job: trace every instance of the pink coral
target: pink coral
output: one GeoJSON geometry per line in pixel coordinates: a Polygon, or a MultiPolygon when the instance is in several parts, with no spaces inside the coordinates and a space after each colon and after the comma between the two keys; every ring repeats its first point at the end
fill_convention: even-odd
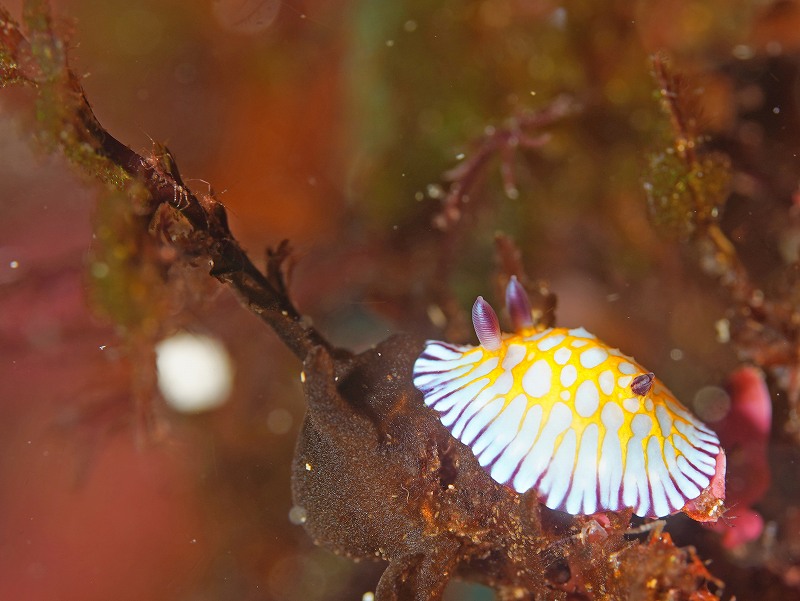
{"type": "Polygon", "coordinates": [[[767,450],[772,416],[770,395],[760,371],[752,367],[743,367],[731,374],[727,387],[731,401],[730,409],[724,417],[713,425],[728,455],[727,503],[730,508],[726,514],[730,527],[721,522],[707,527],[722,534],[722,544],[729,549],[758,538],[763,530],[763,517],[750,507],[762,498],[770,485],[770,471],[767,459],[767,450]]]}

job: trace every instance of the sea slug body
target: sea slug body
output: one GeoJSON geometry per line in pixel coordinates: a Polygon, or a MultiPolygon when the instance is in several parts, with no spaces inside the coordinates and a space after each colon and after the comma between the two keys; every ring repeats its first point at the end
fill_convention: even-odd
{"type": "Polygon", "coordinates": [[[479,463],[495,481],[521,493],[534,489],[545,506],[577,516],[631,508],[637,516],[655,518],[683,511],[698,521],[716,521],[723,511],[725,457],[716,434],[687,410],[654,374],[618,350],[610,347],[582,328],[536,328],[532,322],[529,297],[515,277],[510,279],[505,298],[515,333],[502,334],[495,311],[479,296],[473,308],[473,321],[480,345],[476,347],[429,340],[413,367],[414,384],[423,394],[425,404],[438,412],[441,423],[474,453],[479,463]]]}

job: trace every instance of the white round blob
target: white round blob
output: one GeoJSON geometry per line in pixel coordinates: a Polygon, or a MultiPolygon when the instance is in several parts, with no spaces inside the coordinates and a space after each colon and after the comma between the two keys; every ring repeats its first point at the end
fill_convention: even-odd
{"type": "Polygon", "coordinates": [[[711,423],[719,421],[726,417],[731,408],[731,399],[727,391],[720,387],[714,386],[706,386],[699,389],[695,395],[694,400],[694,409],[699,418],[704,421],[711,423]]]}
{"type": "Polygon", "coordinates": [[[269,28],[277,18],[281,4],[281,0],[214,0],[212,5],[215,18],[221,27],[228,31],[239,34],[250,35],[257,34],[269,28]]]}
{"type": "Polygon", "coordinates": [[[157,367],[159,390],[170,407],[181,413],[197,413],[217,408],[224,404],[230,396],[233,380],[233,367],[227,351],[219,341],[210,337],[182,332],[163,340],[156,345],[157,367]]]}
{"type": "Polygon", "coordinates": [[[285,434],[290,431],[293,421],[292,415],[288,410],[281,408],[278,408],[271,410],[267,416],[267,425],[269,430],[274,434],[285,434]]]}
{"type": "Polygon", "coordinates": [[[307,520],[307,512],[303,507],[295,505],[290,510],[288,515],[290,522],[294,525],[300,525],[304,524],[307,520]]]}

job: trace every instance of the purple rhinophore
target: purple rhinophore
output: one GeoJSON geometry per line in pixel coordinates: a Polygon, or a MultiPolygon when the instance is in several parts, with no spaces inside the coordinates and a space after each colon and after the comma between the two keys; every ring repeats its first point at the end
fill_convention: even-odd
{"type": "Polygon", "coordinates": [[[472,318],[475,331],[481,345],[486,349],[492,351],[501,348],[502,338],[498,317],[488,302],[484,300],[482,296],[479,296],[474,303],[472,310],[472,318]]]}
{"type": "Polygon", "coordinates": [[[506,289],[506,306],[515,332],[519,332],[523,329],[532,327],[533,323],[530,300],[524,288],[518,281],[516,276],[511,276],[506,289]]]}

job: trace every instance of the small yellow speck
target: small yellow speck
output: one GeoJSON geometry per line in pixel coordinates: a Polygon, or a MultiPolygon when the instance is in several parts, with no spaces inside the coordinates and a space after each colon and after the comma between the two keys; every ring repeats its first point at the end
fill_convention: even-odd
{"type": "Polygon", "coordinates": [[[306,471],[311,471],[312,469],[312,468],[311,464],[307,463],[306,462],[305,467],[306,471]]]}
{"type": "Polygon", "coordinates": [[[304,371],[301,371],[300,376],[300,380],[303,384],[306,380],[306,376],[304,371]]]}

